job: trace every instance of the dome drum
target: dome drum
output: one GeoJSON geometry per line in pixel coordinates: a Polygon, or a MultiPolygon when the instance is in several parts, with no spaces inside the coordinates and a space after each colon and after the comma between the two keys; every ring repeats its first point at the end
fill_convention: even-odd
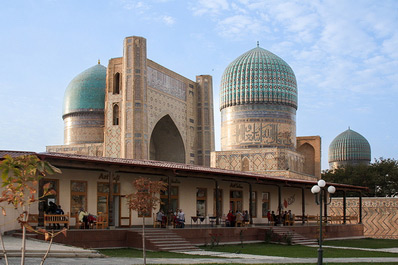
{"type": "Polygon", "coordinates": [[[94,143],[98,143],[103,142],[104,138],[104,134],[103,130],[104,124],[104,115],[103,111],[101,112],[90,112],[74,114],[70,114],[66,118],[64,114],[64,144],[68,145],[73,144],[94,143]]]}
{"type": "Polygon", "coordinates": [[[235,106],[226,108],[221,111],[222,126],[221,131],[221,141],[222,151],[258,148],[284,148],[294,150],[296,146],[296,134],[295,109],[291,107],[278,105],[274,106],[256,104],[258,105],[251,105],[235,106]]]}

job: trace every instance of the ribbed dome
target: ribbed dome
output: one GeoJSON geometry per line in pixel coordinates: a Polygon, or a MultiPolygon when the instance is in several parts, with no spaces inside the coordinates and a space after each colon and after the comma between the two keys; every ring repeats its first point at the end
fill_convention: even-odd
{"type": "Polygon", "coordinates": [[[361,162],[359,161],[367,162],[371,162],[371,151],[369,143],[362,135],[350,129],[348,129],[337,136],[331,143],[329,147],[329,163],[344,161],[361,162]]]}
{"type": "Polygon", "coordinates": [[[221,100],[220,109],[230,106],[255,103],[266,103],[279,104],[291,106],[297,109],[297,85],[294,73],[290,66],[278,56],[260,47],[256,47],[240,56],[227,66],[223,74],[221,82],[221,100]]]}
{"type": "Polygon", "coordinates": [[[64,99],[63,111],[63,115],[81,111],[104,110],[105,99],[106,81],[106,67],[98,64],[84,71],[75,77],[69,84],[65,92],[64,99]]]}

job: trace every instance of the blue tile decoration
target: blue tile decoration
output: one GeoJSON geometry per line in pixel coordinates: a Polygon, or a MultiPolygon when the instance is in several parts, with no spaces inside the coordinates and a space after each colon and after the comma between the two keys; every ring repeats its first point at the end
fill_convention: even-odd
{"type": "Polygon", "coordinates": [[[221,100],[220,109],[236,105],[259,103],[270,103],[286,105],[293,107],[297,110],[297,82],[293,70],[286,62],[276,55],[260,47],[256,47],[240,56],[231,63],[227,67],[223,74],[221,82],[221,100]]]}
{"type": "Polygon", "coordinates": [[[87,111],[93,111],[104,110],[105,99],[106,81],[106,67],[98,64],[84,71],[75,77],[69,84],[65,92],[64,99],[63,111],[63,115],[64,115],[76,112],[87,111]]]}

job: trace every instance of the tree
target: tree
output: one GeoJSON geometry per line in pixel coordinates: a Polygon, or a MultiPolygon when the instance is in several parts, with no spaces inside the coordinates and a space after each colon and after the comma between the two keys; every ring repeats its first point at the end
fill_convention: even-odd
{"type": "MultiPolygon", "coordinates": [[[[50,239],[49,249],[43,258],[41,264],[43,264],[49,252],[53,238],[60,233],[65,233],[65,230],[57,232],[50,232],[43,229],[36,230],[28,224],[28,220],[30,211],[30,206],[34,203],[38,202],[41,198],[38,198],[38,184],[40,179],[47,175],[57,173],[61,173],[61,171],[46,161],[41,161],[36,155],[26,155],[13,158],[13,157],[6,155],[0,165],[1,176],[2,180],[2,188],[3,188],[0,199],[0,203],[5,202],[14,207],[14,209],[22,211],[16,221],[21,225],[22,231],[21,265],[25,264],[26,229],[40,234],[44,234],[46,240],[50,239]]],[[[44,185],[43,189],[44,191],[43,197],[53,194],[55,194],[55,191],[49,189],[50,183],[44,185]]],[[[7,265],[8,263],[7,255],[4,247],[4,243],[0,232],[0,238],[6,262],[7,265]]],[[[6,208],[0,205],[3,215],[6,215],[6,208]]]]}
{"type": "Polygon", "coordinates": [[[398,161],[393,159],[387,159],[381,158],[379,159],[375,159],[375,162],[368,165],[363,164],[353,165],[345,165],[333,170],[324,170],[322,173],[322,177],[325,181],[345,184],[368,187],[368,191],[363,195],[372,197],[374,196],[387,197],[398,196],[398,161]]]}
{"type": "Polygon", "coordinates": [[[153,209],[156,209],[156,207],[160,202],[159,193],[166,190],[167,184],[161,181],[152,181],[146,178],[141,177],[132,182],[136,192],[126,196],[128,201],[128,209],[137,211],[143,218],[142,232],[143,231],[142,235],[143,253],[144,264],[146,264],[145,236],[145,217],[149,215],[153,209]]]}

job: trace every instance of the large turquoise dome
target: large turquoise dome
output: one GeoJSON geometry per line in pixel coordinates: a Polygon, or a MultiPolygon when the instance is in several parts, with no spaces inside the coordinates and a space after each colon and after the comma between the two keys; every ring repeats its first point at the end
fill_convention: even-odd
{"type": "Polygon", "coordinates": [[[98,64],[90,68],[89,68],[78,75],[70,82],[65,92],[64,99],[63,111],[63,115],[84,111],[103,111],[105,102],[106,78],[106,67],[98,64]]]}
{"type": "Polygon", "coordinates": [[[266,103],[287,105],[297,109],[297,85],[294,73],[290,66],[278,56],[260,47],[256,47],[240,56],[228,65],[223,74],[221,82],[221,100],[220,109],[231,106],[255,103],[266,103]]]}
{"type": "Polygon", "coordinates": [[[337,136],[331,143],[329,147],[328,159],[331,167],[337,167],[340,165],[350,164],[369,163],[371,160],[371,150],[369,142],[360,134],[350,129],[348,129],[337,136]]]}

